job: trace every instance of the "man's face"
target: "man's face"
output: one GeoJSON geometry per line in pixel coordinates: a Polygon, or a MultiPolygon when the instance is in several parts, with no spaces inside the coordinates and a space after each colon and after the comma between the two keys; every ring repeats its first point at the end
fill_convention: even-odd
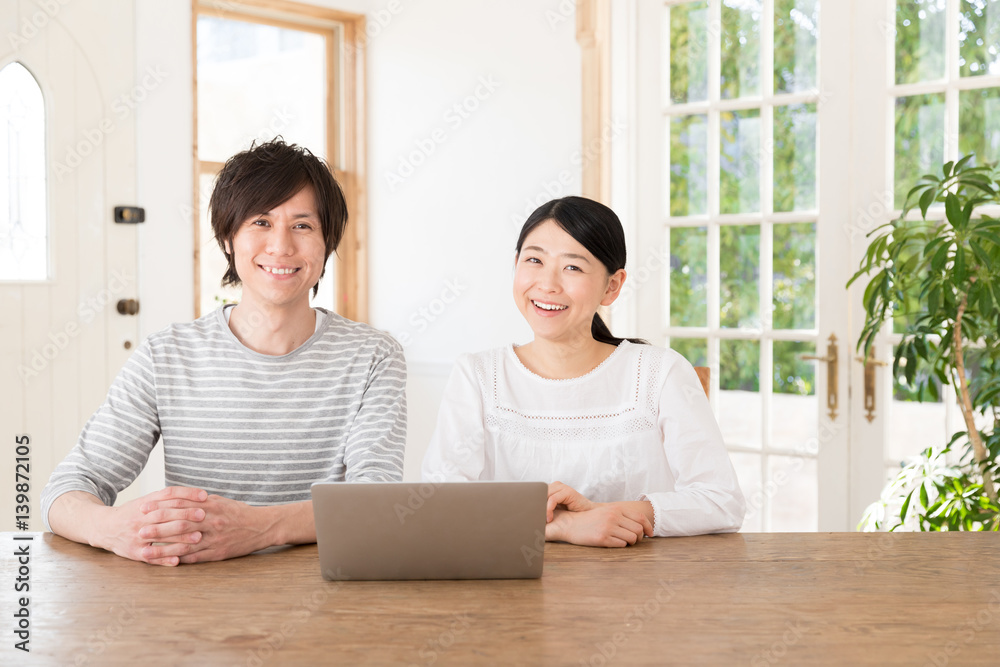
{"type": "Polygon", "coordinates": [[[325,243],[318,213],[314,188],[308,183],[290,198],[270,211],[249,218],[240,225],[233,239],[232,249],[236,270],[242,282],[242,302],[262,307],[308,307],[309,291],[318,281],[325,263],[325,243]]]}

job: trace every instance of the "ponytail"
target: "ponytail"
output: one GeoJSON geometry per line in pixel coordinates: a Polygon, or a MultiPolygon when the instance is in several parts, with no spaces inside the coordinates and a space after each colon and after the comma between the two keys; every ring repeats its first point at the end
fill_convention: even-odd
{"type": "Polygon", "coordinates": [[[605,323],[598,313],[595,313],[593,318],[591,331],[593,337],[596,341],[613,345],[617,347],[620,343],[626,340],[634,344],[649,344],[647,340],[636,338],[617,338],[613,336],[605,323]]]}

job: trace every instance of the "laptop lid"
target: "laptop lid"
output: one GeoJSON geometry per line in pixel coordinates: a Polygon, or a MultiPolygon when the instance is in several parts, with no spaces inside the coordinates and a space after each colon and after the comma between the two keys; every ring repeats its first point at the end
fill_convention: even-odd
{"type": "Polygon", "coordinates": [[[326,580],[476,579],[537,578],[542,574],[547,487],[544,482],[483,482],[415,483],[318,483],[311,486],[321,570],[326,580]]]}

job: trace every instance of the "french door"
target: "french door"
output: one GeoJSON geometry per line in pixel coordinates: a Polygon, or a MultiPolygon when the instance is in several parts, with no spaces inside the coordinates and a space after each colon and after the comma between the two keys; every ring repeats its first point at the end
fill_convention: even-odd
{"type": "Polygon", "coordinates": [[[853,530],[867,505],[877,499],[889,468],[932,441],[941,445],[958,424],[947,392],[941,404],[914,402],[905,387],[894,387],[886,362],[899,335],[887,330],[868,369],[855,350],[863,320],[860,285],[844,289],[866,248],[868,232],[893,218],[913,179],[960,152],[997,150],[996,75],[1000,3],[972,0],[636,0],[612,6],[612,112],[631,128],[613,148],[612,203],[629,226],[632,289],[614,314],[634,331],[712,368],[711,400],[749,503],[745,531],[853,530]]]}

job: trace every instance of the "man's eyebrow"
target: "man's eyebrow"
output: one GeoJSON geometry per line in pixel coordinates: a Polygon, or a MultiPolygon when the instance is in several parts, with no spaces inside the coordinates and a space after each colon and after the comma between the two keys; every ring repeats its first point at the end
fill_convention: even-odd
{"type": "MultiPolygon", "coordinates": [[[[559,256],[561,257],[578,260],[585,262],[590,263],[590,261],[587,257],[583,256],[573,253],[564,253],[559,256]]],[[[522,249],[522,251],[527,250],[532,250],[544,254],[550,254],[542,248],[538,246],[527,246],[522,249]]]]}

